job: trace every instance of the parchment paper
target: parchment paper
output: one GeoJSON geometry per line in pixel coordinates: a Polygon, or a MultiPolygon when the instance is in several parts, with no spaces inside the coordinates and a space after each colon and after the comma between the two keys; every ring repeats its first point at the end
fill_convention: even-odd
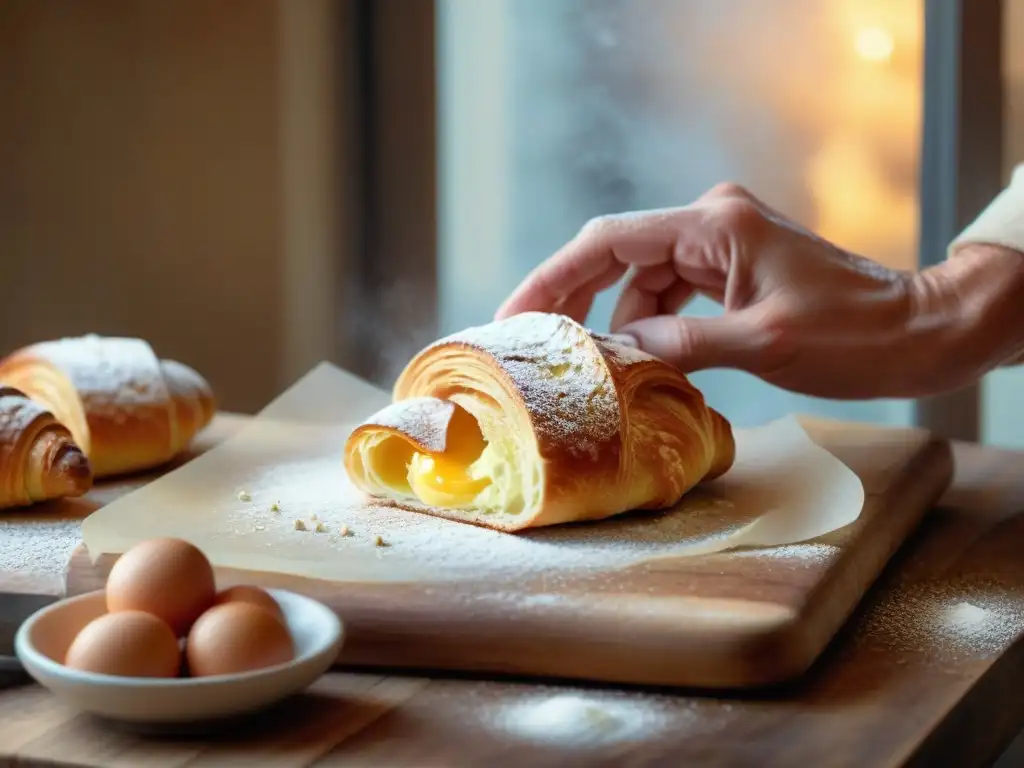
{"type": "Polygon", "coordinates": [[[666,557],[705,555],[739,546],[752,547],[788,544],[813,539],[855,521],[864,505],[864,489],[857,475],[812,440],[792,416],[754,429],[737,430],[737,462],[725,476],[687,495],[681,504],[668,512],[636,512],[596,523],[568,525],[511,534],[369,503],[348,481],[342,462],[342,447],[352,427],[389,402],[391,395],[327,363],[321,364],[264,409],[255,420],[217,448],[92,514],[83,522],[83,539],[93,559],[104,553],[121,553],[144,538],[178,536],[200,546],[216,565],[344,581],[430,581],[503,579],[531,574],[615,569],[666,557]]]}

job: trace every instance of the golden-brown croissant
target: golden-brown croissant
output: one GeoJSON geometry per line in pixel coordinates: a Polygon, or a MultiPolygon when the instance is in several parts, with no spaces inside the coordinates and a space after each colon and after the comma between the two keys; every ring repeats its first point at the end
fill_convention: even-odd
{"type": "Polygon", "coordinates": [[[692,487],[725,473],[734,462],[735,446],[730,424],[712,408],[679,370],[648,355],[591,332],[565,316],[543,313],[526,313],[449,336],[427,347],[410,361],[395,383],[392,403],[352,431],[343,451],[346,470],[353,484],[370,495],[439,516],[509,531],[574,521],[601,519],[634,509],[657,509],[672,506],[692,487]]]}
{"type": "Polygon", "coordinates": [[[158,359],[150,345],[141,339],[89,336],[38,343],[15,352],[0,362],[0,380],[18,388],[52,412],[60,422],[66,425],[77,443],[87,455],[97,478],[137,471],[161,465],[176,456],[213,417],[216,407],[210,386],[196,371],[178,362],[158,359]]]}
{"type": "Polygon", "coordinates": [[[75,443],[69,430],[58,422],[50,412],[15,388],[0,385],[0,508],[18,507],[56,498],[79,496],[87,492],[92,486],[92,473],[87,458],[75,443]]]}

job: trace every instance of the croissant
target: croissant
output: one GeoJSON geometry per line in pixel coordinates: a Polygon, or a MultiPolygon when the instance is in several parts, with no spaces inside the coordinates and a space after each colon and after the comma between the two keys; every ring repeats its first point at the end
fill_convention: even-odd
{"type": "Polygon", "coordinates": [[[674,506],[690,488],[725,473],[734,462],[735,446],[730,423],[705,404],[705,400],[678,369],[646,354],[589,331],[565,316],[543,313],[526,313],[449,336],[427,347],[409,362],[394,385],[393,402],[353,430],[344,446],[344,468],[355,487],[379,500],[446,518],[511,531],[575,521],[604,519],[633,509],[659,509],[674,506]]]}
{"type": "Polygon", "coordinates": [[[16,351],[0,362],[0,380],[20,389],[53,413],[66,427],[88,457],[96,478],[153,468],[172,459],[186,447],[196,433],[211,421],[217,407],[208,383],[196,371],[176,361],[158,359],[149,344],[142,339],[88,336],[39,343],[16,351]]]}
{"type": "Polygon", "coordinates": [[[69,430],[58,422],[50,412],[15,388],[0,385],[0,508],[25,506],[45,500],[82,495],[91,488],[93,476],[87,458],[75,443],[69,430]]]}

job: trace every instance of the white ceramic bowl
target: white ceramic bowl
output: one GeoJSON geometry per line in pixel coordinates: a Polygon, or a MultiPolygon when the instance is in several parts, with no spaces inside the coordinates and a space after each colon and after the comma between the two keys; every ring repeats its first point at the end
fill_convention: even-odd
{"type": "Polygon", "coordinates": [[[305,689],[333,665],[341,646],[343,632],[341,622],[330,608],[305,596],[271,588],[268,592],[279,602],[295,645],[296,657],[292,662],[244,673],[196,678],[130,678],[81,671],[65,667],[62,660],[75,636],[88,622],[106,612],[103,590],[60,601],[33,614],[20,626],[15,639],[15,652],[31,676],[55,695],[80,710],[111,719],[141,724],[185,724],[246,714],[268,706],[305,689]]]}

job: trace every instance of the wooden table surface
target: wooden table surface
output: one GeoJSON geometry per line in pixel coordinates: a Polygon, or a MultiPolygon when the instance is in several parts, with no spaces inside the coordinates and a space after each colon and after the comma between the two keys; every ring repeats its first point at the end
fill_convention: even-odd
{"type": "MultiPolygon", "coordinates": [[[[771,693],[731,696],[510,680],[496,681],[422,674],[327,674],[307,693],[265,713],[210,735],[143,736],[100,723],[61,706],[44,690],[33,685],[0,692],[0,764],[82,766],[186,766],[236,764],[260,766],[493,766],[602,765],[801,766],[990,765],[1024,726],[1024,652],[1020,641],[1024,623],[1024,455],[957,444],[955,484],[903,550],[816,667],[799,683],[771,693]]],[[[97,487],[87,498],[0,517],[0,592],[58,592],[64,559],[77,540],[77,522],[91,510],[148,480],[140,479],[97,487]]],[[[216,443],[243,422],[224,415],[197,442],[197,453],[216,443]]]]}

